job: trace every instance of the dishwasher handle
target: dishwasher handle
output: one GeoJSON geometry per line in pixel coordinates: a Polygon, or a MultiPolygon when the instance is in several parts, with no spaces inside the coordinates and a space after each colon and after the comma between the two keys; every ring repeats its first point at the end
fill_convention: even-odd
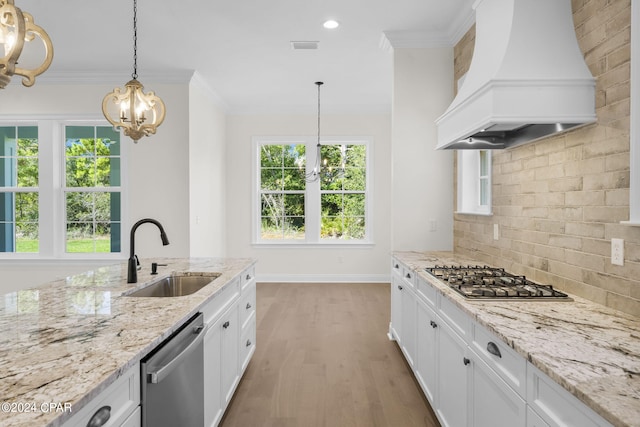
{"type": "Polygon", "coordinates": [[[163,366],[147,374],[147,382],[155,384],[161,382],[164,378],[168,376],[171,371],[182,362],[182,360],[188,356],[193,351],[197,348],[204,338],[204,334],[202,332],[204,328],[203,326],[198,326],[193,328],[193,334],[196,335],[188,345],[175,357],[163,366]]]}

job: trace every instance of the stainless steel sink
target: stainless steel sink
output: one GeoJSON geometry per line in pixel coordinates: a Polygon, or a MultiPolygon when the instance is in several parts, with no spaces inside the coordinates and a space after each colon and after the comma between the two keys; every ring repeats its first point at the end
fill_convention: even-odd
{"type": "Polygon", "coordinates": [[[193,275],[187,275],[178,273],[158,280],[140,289],[124,295],[132,297],[178,297],[193,294],[216,279],[221,274],[193,275]]]}

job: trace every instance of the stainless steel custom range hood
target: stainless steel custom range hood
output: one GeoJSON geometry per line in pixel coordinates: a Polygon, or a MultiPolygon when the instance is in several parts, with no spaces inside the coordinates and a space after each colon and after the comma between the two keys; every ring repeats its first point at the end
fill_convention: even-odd
{"type": "Polygon", "coordinates": [[[437,149],[499,149],[513,147],[585,124],[595,122],[595,80],[586,65],[575,34],[570,0],[478,0],[473,4],[476,14],[476,40],[471,64],[457,95],[444,114],[436,120],[438,135],[437,149]]]}

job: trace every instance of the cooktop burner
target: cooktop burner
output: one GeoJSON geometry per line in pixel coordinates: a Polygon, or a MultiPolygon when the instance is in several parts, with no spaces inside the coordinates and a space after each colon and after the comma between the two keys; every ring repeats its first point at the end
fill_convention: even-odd
{"type": "Polygon", "coordinates": [[[570,300],[567,294],[556,290],[551,286],[539,284],[529,280],[524,276],[518,276],[507,272],[503,269],[485,266],[437,266],[424,269],[431,275],[446,283],[453,289],[467,298],[474,299],[555,299],[570,300]]]}

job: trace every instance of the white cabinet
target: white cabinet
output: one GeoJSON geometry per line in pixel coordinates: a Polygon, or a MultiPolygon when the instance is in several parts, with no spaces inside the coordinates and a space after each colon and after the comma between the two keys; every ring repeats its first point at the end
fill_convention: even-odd
{"type": "Polygon", "coordinates": [[[92,419],[95,425],[107,427],[134,426],[139,426],[141,421],[139,409],[140,401],[140,364],[136,364],[125,372],[104,390],[88,404],[71,417],[68,421],[63,424],[64,427],[86,427],[92,419]],[[97,422],[98,419],[105,420],[101,423],[97,422]]]}
{"type": "Polygon", "coordinates": [[[469,360],[466,356],[466,344],[449,325],[438,317],[436,321],[437,327],[437,387],[437,395],[435,401],[435,410],[443,426],[450,427],[467,426],[467,396],[468,368],[469,360]]]}
{"type": "Polygon", "coordinates": [[[475,321],[453,301],[394,258],[392,262],[391,287],[391,309],[390,338],[395,338],[443,427],[612,427],[609,423],[527,361],[486,328],[475,321]]]}
{"type": "Polygon", "coordinates": [[[468,422],[469,427],[481,427],[485,426],[498,427],[506,427],[525,426],[527,406],[525,401],[510,387],[478,356],[470,351],[470,362],[468,366],[470,370],[470,381],[468,391],[469,407],[468,422]]]}
{"type": "Polygon", "coordinates": [[[437,330],[436,316],[434,310],[424,302],[419,300],[417,305],[416,332],[416,355],[415,374],[428,400],[433,406],[436,392],[437,356],[436,350],[437,330]]]}
{"type": "Polygon", "coordinates": [[[256,296],[256,287],[254,273],[254,267],[250,267],[231,283],[204,307],[206,330],[204,340],[204,383],[205,427],[216,427],[220,421],[255,350],[256,296]]]}

